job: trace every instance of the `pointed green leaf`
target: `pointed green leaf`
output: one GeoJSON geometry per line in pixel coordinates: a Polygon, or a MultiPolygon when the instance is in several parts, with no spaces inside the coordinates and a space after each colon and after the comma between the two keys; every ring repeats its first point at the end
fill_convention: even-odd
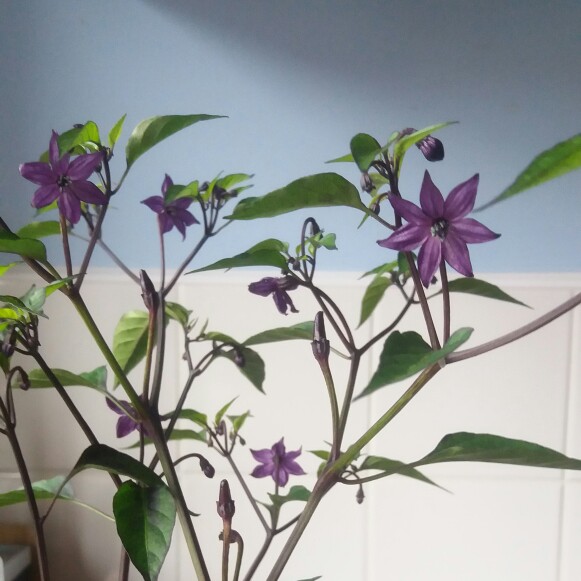
{"type": "Polygon", "coordinates": [[[204,267],[190,271],[188,274],[213,270],[222,270],[240,267],[255,266],[272,266],[282,270],[286,270],[288,266],[285,257],[281,255],[279,251],[275,250],[258,250],[253,252],[247,251],[232,257],[219,260],[214,263],[204,267]]]}
{"type": "Polygon", "coordinates": [[[134,458],[124,453],[103,444],[94,444],[85,449],[66,480],[68,480],[82,471],[91,468],[113,473],[131,478],[139,483],[149,486],[157,486],[163,483],[161,478],[151,469],[134,458]]]}
{"type": "Polygon", "coordinates": [[[219,410],[216,414],[214,420],[214,422],[215,426],[219,426],[225,414],[237,398],[233,398],[221,408],[219,410]]]}
{"type": "Polygon", "coordinates": [[[372,163],[381,150],[381,147],[377,140],[370,135],[363,133],[359,133],[353,137],[350,143],[350,147],[353,158],[361,172],[367,172],[372,163]]]}
{"type": "Polygon", "coordinates": [[[327,161],[324,163],[343,163],[347,162],[347,163],[355,161],[352,154],[350,153],[327,161]]]}
{"type": "Polygon", "coordinates": [[[300,580],[298,581],[319,581],[317,580],[322,579],[322,576],[316,576],[311,578],[300,580]]]}
{"type": "Polygon", "coordinates": [[[199,114],[197,115],[178,115],[158,116],[150,118],[140,122],[135,128],[129,138],[126,148],[126,159],[128,169],[142,155],[147,151],[163,140],[181,130],[201,121],[215,119],[223,117],[223,116],[199,114]]]}
{"type": "Polygon", "coordinates": [[[448,286],[450,292],[457,292],[471,294],[521,305],[530,308],[526,304],[512,297],[503,291],[497,286],[482,280],[471,278],[460,278],[449,281],[448,286]]]}
{"type": "Polygon", "coordinates": [[[171,542],[171,538],[175,522],[176,511],[175,502],[171,493],[165,484],[144,487],[129,481],[122,484],[116,493],[113,500],[113,508],[118,534],[132,562],[146,581],[156,581],[160,572],[171,542]]]}
{"type": "MultiPolygon", "coordinates": [[[[87,373],[76,374],[65,370],[56,368],[51,370],[61,384],[66,387],[75,386],[80,386],[89,387],[101,391],[106,391],[106,367],[100,367],[87,373]]],[[[42,369],[34,369],[29,372],[30,387],[35,388],[46,388],[53,387],[53,384],[46,375],[42,369]]]]}
{"type": "Polygon", "coordinates": [[[113,149],[120,135],[126,118],[126,114],[124,114],[115,124],[108,134],[109,148],[113,149]]]}
{"type": "MultiPolygon", "coordinates": [[[[61,499],[68,500],[73,499],[73,492],[71,486],[64,484],[65,480],[65,476],[57,476],[52,478],[31,483],[36,500],[52,500],[56,496],[61,499]]],[[[0,494],[0,508],[20,503],[27,502],[26,492],[22,489],[18,489],[0,494]]]]}
{"type": "Polygon", "coordinates": [[[38,240],[26,238],[21,238],[11,233],[0,230],[0,252],[10,253],[19,255],[25,258],[31,258],[45,263],[47,258],[46,249],[43,243],[38,240]]]}
{"type": "Polygon", "coordinates": [[[220,187],[226,190],[230,190],[234,186],[238,184],[248,180],[254,177],[254,174],[236,173],[238,174],[232,174],[219,178],[216,184],[220,187]]]}
{"type": "Polygon", "coordinates": [[[249,410],[243,414],[239,415],[227,415],[228,418],[232,424],[233,433],[237,434],[243,426],[247,419],[252,416],[251,415],[249,410]]]}
{"type": "Polygon", "coordinates": [[[365,396],[384,386],[400,381],[417,373],[448,355],[469,339],[472,332],[472,328],[461,328],[452,334],[449,340],[441,349],[433,351],[417,332],[403,332],[395,331],[391,333],[385,342],[378,367],[366,388],[356,399],[365,396]]]}
{"type": "Polygon", "coordinates": [[[179,419],[185,419],[191,421],[204,428],[208,427],[208,419],[206,414],[197,411],[192,409],[182,409],[179,414],[179,419]]]}
{"type": "Polygon", "coordinates": [[[245,220],[270,217],[279,215],[305,208],[336,206],[345,206],[360,209],[366,208],[361,201],[356,187],[340,175],[333,173],[322,173],[298,179],[284,187],[260,197],[247,198],[238,203],[229,219],[245,220]]]}
{"type": "Polygon", "coordinates": [[[420,460],[410,465],[417,466],[446,462],[484,462],[561,469],[581,470],[581,460],[570,458],[561,453],[540,445],[521,440],[513,439],[494,435],[462,432],[446,435],[439,443],[434,450],[420,460]]]}
{"type": "Polygon", "coordinates": [[[183,327],[185,328],[188,326],[189,318],[192,312],[181,305],[177,303],[169,301],[165,303],[165,310],[167,317],[176,321],[183,327]]]}
{"type": "Polygon", "coordinates": [[[264,331],[252,336],[244,341],[244,345],[248,346],[281,341],[300,339],[312,340],[313,336],[313,327],[314,325],[312,321],[307,321],[288,327],[281,327],[264,331]]]}
{"type": "Polygon", "coordinates": [[[296,485],[291,487],[287,495],[281,495],[269,494],[272,504],[276,507],[280,507],[284,504],[291,501],[296,501],[307,502],[310,496],[311,492],[305,487],[301,485],[296,485]]]}
{"type": "Polygon", "coordinates": [[[2,276],[5,274],[12,268],[16,265],[20,263],[17,262],[13,262],[5,265],[0,265],[0,276],[2,276]]]}
{"type": "Polygon", "coordinates": [[[526,190],[570,172],[581,168],[581,134],[577,134],[569,139],[559,143],[537,156],[514,181],[509,187],[491,201],[476,210],[480,211],[526,190]]]}
{"type": "Polygon", "coordinates": [[[30,223],[19,229],[17,233],[17,237],[23,238],[36,239],[54,235],[58,235],[61,233],[59,221],[40,221],[30,223]]]}
{"type": "MultiPolygon", "coordinates": [[[[149,321],[149,316],[147,312],[139,311],[131,311],[124,314],[121,318],[115,330],[113,341],[113,352],[122,369],[126,374],[138,364],[142,360],[146,353],[149,321]]],[[[115,380],[115,386],[119,385],[117,377],[115,380]]]]}
{"type": "Polygon", "coordinates": [[[383,276],[376,276],[371,282],[365,291],[361,306],[361,311],[359,325],[360,326],[369,318],[383,297],[386,291],[391,285],[391,280],[383,276]]]}
{"type": "Polygon", "coordinates": [[[414,468],[409,467],[405,463],[398,461],[376,456],[367,456],[359,468],[359,471],[368,470],[376,470],[387,473],[385,475],[398,474],[412,478],[431,485],[438,486],[436,483],[414,468]]]}

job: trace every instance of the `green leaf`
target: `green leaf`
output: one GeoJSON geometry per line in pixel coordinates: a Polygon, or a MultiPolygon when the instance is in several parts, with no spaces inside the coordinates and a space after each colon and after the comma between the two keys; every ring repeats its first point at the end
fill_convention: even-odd
{"type": "Polygon", "coordinates": [[[165,310],[166,314],[169,318],[174,320],[178,322],[181,326],[185,328],[188,326],[189,318],[192,312],[181,305],[177,303],[169,301],[165,303],[165,310]]]}
{"type": "Polygon", "coordinates": [[[391,262],[380,265],[371,270],[364,273],[360,278],[363,278],[367,276],[374,275],[379,275],[397,270],[398,266],[398,261],[391,261],[391,262]]]}
{"type": "Polygon", "coordinates": [[[113,149],[120,135],[126,118],[126,114],[124,114],[115,124],[108,134],[109,148],[113,149]]]}
{"type": "Polygon", "coordinates": [[[398,461],[376,456],[367,456],[359,468],[359,471],[368,470],[376,470],[387,473],[385,475],[398,474],[412,478],[431,485],[438,486],[436,483],[414,468],[409,467],[405,463],[398,461]]]}
{"type": "Polygon", "coordinates": [[[360,209],[366,208],[361,201],[356,187],[340,175],[333,173],[322,173],[298,179],[284,187],[269,193],[261,197],[246,198],[238,203],[229,219],[247,220],[251,219],[272,217],[305,208],[336,206],[345,206],[360,209]]]}
{"type": "Polygon", "coordinates": [[[301,485],[295,485],[290,488],[289,492],[286,496],[282,495],[278,495],[269,493],[268,495],[270,498],[272,503],[275,507],[280,508],[284,504],[288,502],[295,501],[307,502],[310,496],[311,492],[305,487],[301,485]]]}
{"type": "Polygon", "coordinates": [[[152,470],[137,460],[128,455],[103,444],[94,444],[85,449],[66,480],[68,480],[82,471],[91,468],[117,474],[121,476],[126,476],[142,484],[155,487],[163,483],[161,478],[152,470]]]}
{"type": "Polygon", "coordinates": [[[401,160],[401,159],[409,148],[426,137],[443,128],[458,122],[446,122],[444,123],[436,124],[414,132],[405,136],[397,141],[394,146],[394,158],[401,160]]]}
{"type": "Polygon", "coordinates": [[[350,147],[353,158],[361,172],[367,172],[372,163],[381,151],[381,147],[377,140],[370,135],[363,133],[359,133],[353,137],[350,143],[350,147]]]}
{"type": "Polygon", "coordinates": [[[329,233],[322,236],[318,239],[315,239],[314,242],[316,246],[321,246],[329,250],[337,250],[336,241],[336,234],[332,233],[329,233]]]}
{"type": "Polygon", "coordinates": [[[313,334],[313,329],[314,325],[312,321],[301,322],[290,327],[281,327],[261,332],[246,339],[243,344],[247,346],[283,341],[301,339],[312,340],[313,334]]]}
{"type": "Polygon", "coordinates": [[[410,465],[417,466],[447,462],[484,462],[561,469],[581,470],[581,460],[570,458],[561,453],[540,445],[521,440],[507,438],[495,435],[461,432],[446,435],[439,443],[434,450],[420,460],[410,465]]]}
{"type": "Polygon", "coordinates": [[[317,576],[308,579],[298,580],[301,581],[319,581],[317,580],[322,579],[322,576],[317,576]]]}
{"type": "Polygon", "coordinates": [[[213,270],[222,270],[240,267],[255,266],[273,266],[282,270],[286,270],[288,266],[285,257],[281,255],[279,251],[275,250],[258,250],[253,252],[247,251],[230,258],[221,259],[214,263],[204,267],[188,272],[188,274],[213,270]]]}
{"type": "MultiPolygon", "coordinates": [[[[78,374],[56,368],[51,370],[61,384],[66,387],[75,386],[80,386],[89,387],[101,391],[106,391],[106,368],[102,366],[90,372],[78,374]]],[[[31,388],[49,388],[54,386],[42,369],[33,369],[28,373],[31,388]]]]}
{"type": "Polygon", "coordinates": [[[208,425],[208,419],[206,414],[197,411],[192,409],[182,409],[179,414],[179,418],[188,420],[206,429],[208,425]]]}
{"type": "Polygon", "coordinates": [[[228,418],[232,424],[233,433],[237,434],[243,426],[247,419],[251,417],[250,410],[240,415],[227,415],[228,418]]]}
{"type": "Polygon", "coordinates": [[[512,297],[503,291],[497,286],[482,280],[471,278],[460,278],[449,281],[448,286],[450,292],[457,292],[471,294],[521,305],[530,308],[526,304],[512,297]]]}
{"type": "MultiPolygon", "coordinates": [[[[93,121],[89,121],[80,127],[75,127],[60,134],[58,138],[59,151],[62,157],[65,152],[70,152],[74,154],[81,154],[85,153],[87,148],[93,151],[98,151],[98,144],[100,144],[100,137],[97,125],[93,121]]],[[[48,161],[48,151],[41,156],[41,161],[48,161]]]]}
{"type": "Polygon", "coordinates": [[[260,391],[264,393],[263,386],[265,375],[265,365],[263,359],[253,350],[239,344],[238,349],[244,359],[244,363],[242,367],[235,364],[236,353],[235,349],[221,354],[233,362],[243,375],[260,391]]]}
{"type": "Polygon", "coordinates": [[[19,229],[17,233],[17,237],[23,238],[36,239],[54,235],[58,235],[61,233],[59,221],[40,221],[30,223],[19,229]]]}
{"type": "MultiPolygon", "coordinates": [[[[51,500],[56,496],[61,499],[70,500],[74,498],[72,489],[69,485],[65,485],[65,476],[57,476],[52,478],[31,483],[36,500],[51,500]]],[[[18,489],[0,494],[0,508],[20,503],[27,502],[26,492],[22,489],[18,489]]]]}
{"type": "Polygon", "coordinates": [[[176,511],[175,502],[171,493],[166,485],[144,487],[129,481],[122,484],[116,493],[113,500],[113,508],[118,534],[132,562],[146,581],[155,581],[158,577],[170,546],[172,533],[175,523],[176,511]]]}
{"type": "Polygon", "coordinates": [[[0,252],[10,253],[19,255],[25,258],[31,258],[45,263],[47,258],[46,249],[43,243],[38,240],[26,238],[21,238],[11,233],[4,231],[0,231],[0,252]]]}
{"type": "Polygon", "coordinates": [[[216,414],[214,421],[215,426],[219,426],[225,414],[237,398],[233,398],[221,408],[219,410],[216,414]]]}
{"type": "Polygon", "coordinates": [[[391,284],[391,280],[381,275],[375,277],[371,282],[365,291],[361,306],[361,311],[359,325],[360,326],[369,318],[383,297],[385,293],[391,284]]]}
{"type": "Polygon", "coordinates": [[[320,459],[327,461],[328,460],[330,456],[330,452],[326,450],[310,450],[309,452],[314,455],[320,459]]]}
{"type": "Polygon", "coordinates": [[[199,114],[197,115],[178,115],[158,116],[150,118],[140,122],[135,128],[129,138],[126,148],[126,154],[127,168],[131,167],[136,160],[147,151],[168,137],[198,122],[213,119],[222,118],[223,116],[199,114]]]}
{"type": "Polygon", "coordinates": [[[254,177],[254,174],[236,173],[238,174],[231,174],[223,177],[217,180],[216,185],[226,190],[230,190],[234,186],[238,184],[248,180],[254,177]]]}
{"type": "Polygon", "coordinates": [[[448,355],[469,339],[473,330],[469,328],[462,328],[454,332],[446,344],[440,349],[435,351],[415,332],[403,332],[395,331],[391,333],[385,342],[378,367],[366,388],[356,399],[370,394],[382,387],[400,381],[417,373],[448,355]]]}
{"type": "MultiPolygon", "coordinates": [[[[190,440],[202,442],[207,444],[208,440],[207,434],[205,430],[196,431],[189,429],[182,429],[174,428],[170,434],[169,441],[177,441],[190,440]]],[[[135,449],[140,447],[142,441],[138,440],[133,444],[127,447],[127,449],[135,449]]],[[[143,441],[144,445],[148,445],[153,444],[153,440],[147,437],[145,437],[143,441]]]]}
{"type": "MultiPolygon", "coordinates": [[[[121,367],[126,374],[136,366],[145,357],[147,346],[147,339],[149,323],[149,316],[147,312],[141,311],[129,311],[122,316],[114,332],[113,345],[113,352],[121,367]]],[[[115,388],[118,384],[117,377],[115,380],[115,388]]]]}
{"type": "Polygon", "coordinates": [[[324,163],[343,163],[347,162],[347,163],[355,161],[352,154],[350,153],[327,161],[324,163]]]}
{"type": "Polygon", "coordinates": [[[581,168],[581,134],[577,134],[569,139],[559,143],[538,155],[517,177],[511,185],[491,201],[477,209],[478,212],[522,192],[527,189],[531,188],[570,172],[581,168]]]}

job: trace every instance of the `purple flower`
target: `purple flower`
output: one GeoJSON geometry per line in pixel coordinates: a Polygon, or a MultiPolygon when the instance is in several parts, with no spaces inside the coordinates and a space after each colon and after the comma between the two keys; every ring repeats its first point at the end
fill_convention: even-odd
{"type": "Polygon", "coordinates": [[[287,307],[290,307],[291,312],[295,313],[299,312],[295,307],[287,291],[295,290],[298,286],[298,282],[292,277],[285,276],[276,278],[272,277],[266,277],[256,282],[250,284],[248,288],[251,293],[266,297],[272,294],[276,306],[280,313],[287,315],[287,307]]]}
{"type": "Polygon", "coordinates": [[[420,277],[424,286],[428,287],[442,260],[446,261],[450,266],[460,273],[471,278],[473,274],[467,244],[486,242],[500,237],[476,220],[465,217],[474,207],[479,177],[478,174],[455,187],[445,201],[438,188],[434,185],[427,170],[424,176],[420,194],[420,207],[406,200],[393,196],[388,197],[397,214],[404,218],[409,223],[397,229],[388,239],[377,241],[380,246],[401,251],[410,251],[421,245],[418,260],[420,277]]]}
{"type": "Polygon", "coordinates": [[[107,196],[94,184],[86,180],[103,160],[101,152],[80,155],[71,161],[70,154],[66,153],[61,157],[59,152],[58,141],[58,134],[53,130],[48,152],[49,162],[29,162],[20,165],[19,170],[22,177],[40,186],[35,193],[31,205],[36,208],[42,208],[57,200],[59,210],[71,224],[75,224],[80,220],[81,212],[81,202],[102,205],[107,203],[107,196]]]}
{"type": "Polygon", "coordinates": [[[251,475],[257,478],[261,478],[271,476],[277,485],[284,487],[287,483],[289,478],[289,474],[298,475],[306,474],[295,460],[301,453],[301,449],[291,452],[286,452],[283,437],[281,440],[273,445],[271,449],[251,450],[253,457],[261,464],[252,471],[251,475]]]}
{"type": "Polygon", "coordinates": [[[119,405],[107,397],[106,400],[108,407],[113,411],[120,416],[117,422],[116,429],[116,434],[118,438],[126,436],[136,430],[141,432],[143,428],[142,424],[134,419],[137,415],[131,403],[127,401],[119,401],[119,405]]]}
{"type": "Polygon", "coordinates": [[[161,189],[163,196],[151,196],[141,202],[158,214],[158,218],[162,234],[169,232],[175,226],[185,239],[186,227],[200,222],[186,209],[191,205],[192,199],[183,197],[168,202],[166,198],[167,191],[173,184],[172,178],[166,174],[161,189]]]}

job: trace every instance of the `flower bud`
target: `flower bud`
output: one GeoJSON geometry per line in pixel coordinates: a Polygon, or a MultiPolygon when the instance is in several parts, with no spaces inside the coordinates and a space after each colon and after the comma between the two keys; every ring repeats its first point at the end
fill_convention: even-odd
{"type": "Polygon", "coordinates": [[[159,305],[159,298],[152,282],[145,270],[140,270],[140,281],[142,293],[142,297],[145,305],[150,313],[155,313],[159,305]]]}
{"type": "Polygon", "coordinates": [[[330,343],[326,337],[324,322],[324,315],[322,311],[319,311],[316,315],[314,321],[313,341],[311,342],[313,354],[317,362],[322,363],[327,363],[330,351],[330,343]]]}
{"type": "Polygon", "coordinates": [[[380,206],[379,202],[375,201],[370,205],[369,209],[375,214],[378,215],[380,214],[380,206]]]}
{"type": "Polygon", "coordinates": [[[431,162],[440,161],[444,158],[444,148],[442,142],[438,139],[430,135],[427,136],[416,144],[426,159],[431,162]]]}
{"type": "Polygon", "coordinates": [[[360,485],[359,484],[358,490],[356,494],[356,501],[358,504],[362,504],[364,500],[365,496],[363,489],[364,488],[360,485]]]}
{"type": "Polygon", "coordinates": [[[200,467],[200,468],[204,474],[207,478],[213,478],[215,474],[215,470],[214,468],[207,459],[200,455],[199,457],[200,467]]]}
{"type": "Polygon", "coordinates": [[[369,193],[375,189],[375,186],[371,178],[367,172],[363,172],[360,179],[360,184],[362,191],[369,193]]]}
{"type": "Polygon", "coordinates": [[[228,481],[224,479],[220,484],[219,499],[217,502],[217,511],[220,517],[225,521],[230,522],[235,512],[235,504],[231,497],[228,481]]]}
{"type": "Polygon", "coordinates": [[[6,329],[2,342],[0,346],[0,352],[7,357],[11,357],[13,355],[15,348],[16,336],[15,327],[11,326],[6,329]]]}

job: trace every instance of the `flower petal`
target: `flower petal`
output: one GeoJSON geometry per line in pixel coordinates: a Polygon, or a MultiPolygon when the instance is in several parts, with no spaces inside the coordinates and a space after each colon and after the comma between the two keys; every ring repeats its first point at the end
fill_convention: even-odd
{"type": "Polygon", "coordinates": [[[158,215],[158,221],[161,233],[164,234],[172,230],[175,224],[171,217],[166,214],[165,210],[158,215]]]}
{"type": "Polygon", "coordinates": [[[442,244],[442,254],[445,261],[458,272],[468,277],[473,277],[473,272],[467,245],[462,239],[453,232],[449,232],[442,244]]]}
{"type": "Polygon", "coordinates": [[[264,465],[261,464],[253,469],[250,475],[257,478],[261,478],[269,476],[273,474],[274,465],[268,465],[264,464],[264,465]]]}
{"type": "Polygon", "coordinates": [[[67,174],[71,180],[86,180],[95,170],[102,161],[103,157],[101,152],[96,152],[94,153],[81,155],[77,157],[70,163],[67,174]]]}
{"type": "Polygon", "coordinates": [[[386,239],[377,242],[380,246],[391,249],[401,251],[409,251],[415,249],[426,240],[426,238],[430,237],[430,226],[418,225],[409,223],[395,231],[393,234],[386,239]]]}
{"type": "Polygon", "coordinates": [[[44,185],[37,189],[33,197],[32,202],[32,206],[36,208],[41,208],[46,206],[52,203],[56,199],[57,199],[60,193],[60,189],[55,183],[47,185],[44,185]]]}
{"type": "Polygon", "coordinates": [[[103,192],[93,183],[85,180],[73,181],[65,190],[68,190],[74,194],[78,199],[88,203],[102,205],[107,203],[107,198],[103,192]]]}
{"type": "Polygon", "coordinates": [[[68,221],[72,224],[75,224],[79,222],[81,213],[80,208],[80,200],[66,189],[61,194],[58,200],[58,205],[60,210],[68,221]]]}
{"type": "Polygon", "coordinates": [[[30,162],[19,165],[19,171],[22,177],[38,185],[42,185],[43,186],[51,184],[56,184],[57,178],[54,174],[49,164],[42,162],[30,162]]]}
{"type": "Polygon", "coordinates": [[[480,243],[489,241],[497,238],[501,235],[495,233],[478,221],[471,218],[461,218],[453,221],[449,226],[449,232],[452,232],[459,236],[465,243],[480,243]]]}
{"type": "Polygon", "coordinates": [[[161,189],[164,198],[166,194],[168,189],[173,185],[173,181],[170,176],[166,173],[165,176],[161,189]]]}
{"type": "Polygon", "coordinates": [[[248,289],[251,293],[266,297],[278,289],[277,279],[273,277],[265,277],[259,281],[255,282],[249,284],[248,289]]]}
{"type": "Polygon", "coordinates": [[[431,223],[431,219],[418,206],[407,200],[391,195],[390,194],[389,200],[396,213],[410,223],[420,225],[427,225],[431,223]]]}
{"type": "Polygon", "coordinates": [[[176,199],[168,204],[169,207],[175,208],[183,210],[187,209],[191,204],[193,200],[190,198],[183,197],[181,198],[176,199]]]}
{"type": "Polygon", "coordinates": [[[465,216],[473,209],[477,192],[479,178],[479,174],[475,174],[474,176],[452,189],[445,202],[444,209],[444,216],[449,222],[465,216]]]}
{"type": "Polygon", "coordinates": [[[294,475],[301,475],[305,474],[304,470],[300,466],[298,463],[291,459],[290,460],[287,455],[283,462],[283,465],[287,472],[294,475]]]}
{"type": "Polygon", "coordinates": [[[288,483],[289,477],[289,473],[280,465],[277,470],[272,474],[274,480],[280,487],[284,487],[288,483]]]}
{"type": "Polygon", "coordinates": [[[49,148],[48,155],[50,164],[55,168],[59,165],[60,155],[58,144],[58,134],[53,130],[49,144],[49,148]]]}
{"type": "Polygon", "coordinates": [[[420,192],[420,204],[422,209],[425,214],[433,219],[437,219],[444,216],[444,200],[440,191],[434,184],[428,171],[425,172],[420,192]]]}
{"type": "Polygon", "coordinates": [[[165,208],[163,198],[160,196],[152,196],[140,202],[145,205],[158,214],[162,212],[165,208]]]}
{"type": "Polygon", "coordinates": [[[138,424],[134,420],[127,416],[123,415],[118,419],[116,427],[116,434],[118,438],[123,437],[133,432],[138,428],[138,424]]]}
{"type": "Polygon", "coordinates": [[[435,273],[438,268],[442,258],[442,241],[436,236],[431,236],[426,241],[420,250],[418,257],[418,266],[421,282],[427,288],[431,282],[435,273]]]}
{"type": "Polygon", "coordinates": [[[272,463],[273,457],[273,453],[271,449],[251,450],[250,451],[255,460],[262,463],[272,463]]]}

